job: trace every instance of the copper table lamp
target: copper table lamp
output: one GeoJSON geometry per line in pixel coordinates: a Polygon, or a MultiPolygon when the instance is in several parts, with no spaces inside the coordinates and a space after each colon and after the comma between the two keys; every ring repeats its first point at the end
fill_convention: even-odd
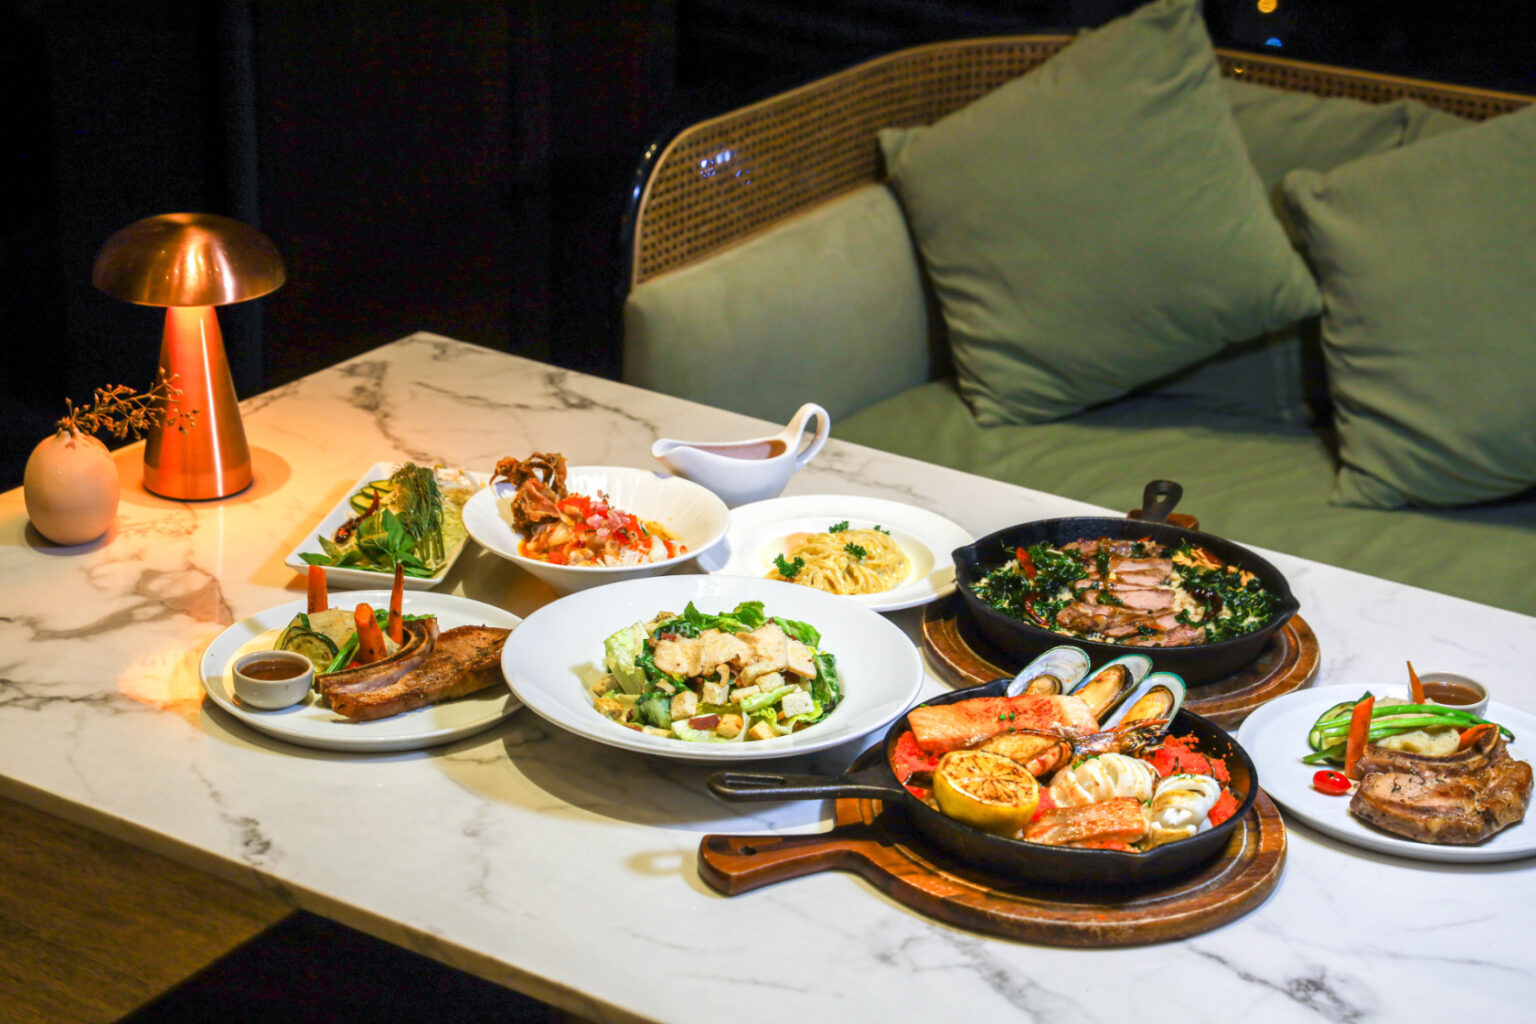
{"type": "Polygon", "coordinates": [[[175,213],[148,217],[112,234],[98,254],[92,271],[92,284],[109,295],[135,304],[168,307],[158,365],[181,395],[168,400],[194,416],[188,428],[154,426],[146,436],[144,483],[147,490],[172,499],[213,499],[231,495],[249,486],[253,480],[251,458],[214,306],[254,299],[274,291],[285,282],[285,266],[269,238],[239,221],[211,214],[175,213]]]}

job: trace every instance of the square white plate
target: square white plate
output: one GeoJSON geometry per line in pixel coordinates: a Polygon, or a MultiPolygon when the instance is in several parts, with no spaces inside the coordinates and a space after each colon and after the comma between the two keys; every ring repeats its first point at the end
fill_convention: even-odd
{"type": "MultiPolygon", "coordinates": [[[[403,464],[394,462],[378,462],[366,471],[346,492],[342,499],[286,557],[284,564],[303,574],[308,572],[308,563],[302,559],[301,553],[322,553],[318,536],[331,537],[339,527],[354,515],[350,505],[350,498],[370,482],[387,478],[403,464]]],[[[326,566],[327,585],[341,589],[388,587],[392,582],[392,572],[354,567],[334,567],[326,566]]],[[[435,575],[428,577],[404,576],[404,587],[408,590],[428,590],[441,583],[457,560],[468,535],[448,552],[445,563],[435,575]]],[[[469,477],[481,488],[490,482],[490,473],[468,472],[469,477]]]]}

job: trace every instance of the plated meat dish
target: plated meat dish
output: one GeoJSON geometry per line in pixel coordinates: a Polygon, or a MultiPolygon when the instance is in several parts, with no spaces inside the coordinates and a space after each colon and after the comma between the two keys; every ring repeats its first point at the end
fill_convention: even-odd
{"type": "Polygon", "coordinates": [[[1149,540],[1099,538],[1075,541],[1057,546],[1042,542],[1014,549],[1006,562],[985,574],[972,588],[977,597],[1005,615],[1078,639],[1133,646],[1176,647],[1228,640],[1260,629],[1274,617],[1275,598],[1254,575],[1224,562],[1204,547],[1185,541],[1171,547],[1149,540]]]}
{"type": "Polygon", "coordinates": [[[402,615],[403,571],[398,569],[390,609],[375,610],[363,603],[352,609],[328,608],[323,568],[311,566],[308,610],[295,616],[279,637],[276,647],[304,654],[315,667],[314,688],[322,700],[343,717],[357,721],[372,721],[483,690],[501,681],[500,654],[510,629],[480,625],[459,626],[440,633],[436,617],[402,615]]]}
{"type": "Polygon", "coordinates": [[[1507,751],[1508,730],[1463,709],[1426,702],[1422,686],[1410,664],[1411,698],[1365,696],[1327,708],[1314,724],[1307,738],[1314,752],[1302,759],[1308,764],[1341,764],[1344,775],[1326,770],[1314,778],[1314,787],[1325,793],[1350,796],[1349,813],[1378,828],[1418,842],[1449,845],[1474,845],[1523,820],[1530,802],[1534,778],[1529,763],[1513,758],[1507,751]]]}
{"type": "MultiPolygon", "coordinates": [[[[1165,734],[1182,703],[1184,690],[1176,675],[1128,670],[1127,659],[1118,659],[1080,681],[1070,693],[1032,692],[919,706],[907,714],[907,729],[892,747],[891,766],[898,781],[917,797],[947,816],[997,835],[1045,845],[1142,852],[1190,837],[1219,825],[1234,813],[1240,801],[1230,790],[1231,776],[1222,758],[1203,754],[1193,738],[1165,734]]],[[[1055,669],[1065,648],[1057,649],[1030,666],[1055,669]]],[[[1043,670],[1032,675],[1037,681],[1048,678],[1043,670]]]]}
{"type": "Polygon", "coordinates": [[[560,565],[613,567],[661,561],[685,552],[688,548],[662,524],[646,520],[611,505],[606,495],[600,492],[595,496],[569,493],[566,483],[567,467],[563,454],[535,452],[524,460],[507,457],[498,462],[491,483],[505,481],[516,488],[512,495],[497,502],[502,516],[520,536],[518,551],[523,556],[560,565]]]}
{"type": "Polygon", "coordinates": [[[1471,748],[1445,757],[1408,754],[1373,745],[1368,747],[1359,764],[1361,779],[1348,807],[1355,817],[1390,832],[1419,842],[1462,845],[1474,844],[1523,819],[1530,803],[1533,781],[1531,764],[1510,757],[1503,737],[1496,730],[1487,732],[1471,748]]]}

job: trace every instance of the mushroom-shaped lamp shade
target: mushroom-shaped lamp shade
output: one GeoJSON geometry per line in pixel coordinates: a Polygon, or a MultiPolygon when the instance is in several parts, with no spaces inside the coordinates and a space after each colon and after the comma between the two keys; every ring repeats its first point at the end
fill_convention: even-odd
{"type": "Polygon", "coordinates": [[[146,437],[144,482],[147,489],[167,497],[186,499],[221,498],[242,490],[252,482],[251,459],[214,307],[261,297],[284,284],[284,263],[269,239],[259,231],[233,219],[210,214],[178,213],[148,217],[113,234],[101,248],[93,267],[92,282],[105,293],[135,304],[167,307],[159,366],[179,394],[167,400],[191,415],[191,425],[154,426],[146,437]]]}

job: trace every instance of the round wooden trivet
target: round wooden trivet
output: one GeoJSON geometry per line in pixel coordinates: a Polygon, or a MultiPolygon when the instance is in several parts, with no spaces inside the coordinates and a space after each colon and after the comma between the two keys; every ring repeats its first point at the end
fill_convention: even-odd
{"type": "Polygon", "coordinates": [[[732,896],[774,883],[832,869],[851,870],[912,909],[954,926],[1001,937],[1057,946],[1100,947],[1136,945],[1187,938],[1235,920],[1261,904],[1281,876],[1286,852],[1285,828],[1273,802],[1261,791],[1222,855],[1200,870],[1151,888],[1072,891],[1021,884],[963,866],[926,842],[898,809],[887,813],[880,800],[844,799],[836,802],[836,824],[830,832],[813,835],[769,836],[706,835],[699,850],[700,877],[720,892],[732,896]]]}
{"type": "MultiPolygon", "coordinates": [[[[1268,644],[1252,664],[1229,676],[1189,688],[1184,707],[1228,730],[1234,730],[1253,711],[1270,700],[1312,684],[1319,671],[1319,647],[1314,632],[1300,616],[1293,616],[1268,644]]],[[[958,593],[926,606],[922,624],[923,645],[947,681],[959,687],[978,685],[1004,676],[1012,677],[1022,669],[1024,663],[995,650],[975,628],[958,593]]]]}

